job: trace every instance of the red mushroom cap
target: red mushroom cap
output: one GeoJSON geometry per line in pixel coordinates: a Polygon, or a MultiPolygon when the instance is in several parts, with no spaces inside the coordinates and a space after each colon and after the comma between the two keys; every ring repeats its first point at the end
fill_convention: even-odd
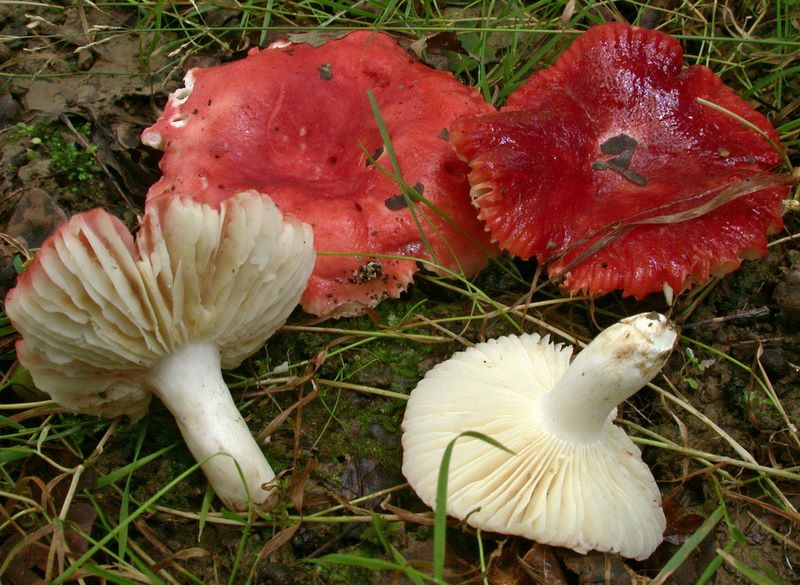
{"type": "Polygon", "coordinates": [[[305,44],[279,43],[265,50],[252,50],[246,59],[217,67],[189,71],[186,88],[173,94],[161,118],[143,134],[144,143],[165,149],[161,164],[163,178],[149,190],[148,200],[176,192],[202,193],[201,200],[214,203],[248,188],[268,193],[282,211],[312,225],[319,257],[301,303],[305,311],[324,316],[357,313],[387,296],[396,297],[406,289],[418,267],[415,261],[382,258],[389,254],[433,260],[398,184],[381,170],[393,170],[367,96],[372,90],[393,146],[404,181],[447,215],[447,220],[420,201],[415,206],[436,261],[444,267],[474,276],[496,252],[469,199],[468,166],[456,157],[447,140],[447,128],[457,116],[491,111],[478,92],[459,83],[451,74],[430,69],[413,58],[388,35],[361,30],[316,48],[305,44]]]}
{"type": "Polygon", "coordinates": [[[676,292],[737,267],[742,259],[766,254],[766,233],[781,228],[781,201],[787,192],[787,178],[765,172],[781,162],[781,156],[766,138],[729,115],[701,103],[698,98],[712,102],[755,125],[777,145],[777,134],[766,118],[752,109],[705,66],[684,67],[679,42],[664,33],[613,23],[593,27],[575,41],[551,68],[538,72],[512,94],[501,112],[461,118],[451,126],[451,141],[459,155],[470,162],[473,199],[495,240],[505,249],[525,259],[535,256],[547,264],[550,277],[564,276],[565,289],[600,294],[617,289],[639,298],[668,286],[676,292]]]}

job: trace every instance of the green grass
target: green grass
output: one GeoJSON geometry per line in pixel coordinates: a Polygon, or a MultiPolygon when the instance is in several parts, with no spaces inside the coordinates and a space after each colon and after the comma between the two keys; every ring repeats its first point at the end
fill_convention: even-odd
{"type": "MultiPolygon", "coordinates": [[[[663,305],[658,299],[639,304],[613,296],[593,302],[582,297],[562,298],[554,287],[543,287],[529,298],[529,280],[518,265],[503,258],[475,280],[421,274],[407,298],[382,302],[373,316],[318,324],[298,313],[265,350],[228,377],[254,434],[272,430],[266,453],[282,475],[283,502],[276,511],[248,516],[220,509],[164,410],[155,404],[144,421],[106,421],[69,414],[44,397],[31,396],[30,383],[14,365],[13,334],[7,320],[0,321],[5,377],[0,388],[0,579],[37,550],[37,570],[52,584],[99,577],[114,583],[258,583],[276,566],[286,567],[299,583],[366,583],[380,572],[403,574],[413,583],[456,582],[452,556],[460,555],[460,574],[486,583],[501,541],[485,532],[445,554],[445,543],[467,530],[423,509],[403,481],[347,499],[342,497],[341,468],[375,460],[386,470],[400,463],[399,428],[405,399],[426,367],[470,343],[514,331],[541,331],[569,343],[586,342],[596,330],[592,322],[663,305]],[[324,536],[306,554],[294,555],[303,533],[324,536]],[[410,557],[418,540],[430,546],[430,561],[410,557]],[[292,474],[311,458],[319,463],[307,478],[292,474]],[[291,507],[291,494],[308,487],[302,509],[291,507]],[[289,408],[292,415],[273,427],[272,422],[289,408]],[[318,398],[297,406],[315,389],[318,398]],[[378,375],[387,368],[392,374],[388,382],[378,375]],[[79,524],[92,519],[88,532],[79,524]]],[[[497,106],[533,72],[550,65],[583,29],[609,19],[650,20],[685,43],[687,62],[707,65],[774,122],[787,153],[786,167],[797,164],[800,144],[800,33],[796,19],[798,2],[681,2],[673,10],[634,2],[570,2],[451,2],[385,0],[225,2],[130,1],[85,3],[68,17],[86,24],[84,43],[100,46],[122,36],[137,41],[139,50],[133,70],[106,71],[103,76],[141,75],[157,92],[165,81],[178,80],[194,55],[240,56],[246,47],[263,46],[282,35],[372,29],[388,31],[414,46],[424,60],[443,65],[497,106]]],[[[713,562],[700,571],[699,581],[779,583],[790,573],[783,560],[798,561],[796,494],[800,484],[798,414],[784,408],[788,394],[779,392],[759,359],[742,359],[733,343],[718,343],[699,328],[686,333],[668,371],[625,409],[625,425],[645,451],[666,495],[685,494],[677,505],[707,518],[651,577],[659,584],[690,558],[708,534],[716,534],[713,562]],[[733,391],[726,404],[755,419],[726,428],[730,414],[705,411],[704,396],[733,391]],[[706,495],[702,502],[681,492],[683,484],[706,495]],[[770,546],[755,544],[746,526],[763,536],[770,546]],[[725,380],[713,373],[720,362],[726,362],[725,380]]],[[[55,69],[44,59],[37,70],[21,69],[16,56],[0,68],[0,86],[27,79],[92,78],[76,66],[75,46],[46,23],[64,18],[65,7],[43,3],[10,1],[6,6],[32,25],[21,38],[58,56],[66,65],[55,69]]],[[[96,171],[91,149],[52,141],[61,135],[51,127],[30,123],[22,129],[38,155],[61,158],[78,183],[96,171]]],[[[680,299],[671,312],[686,323],[711,308],[721,285],[717,281],[680,299]]],[[[395,176],[408,205],[435,213],[394,167],[382,171],[395,176]]],[[[797,219],[789,216],[780,249],[797,248],[797,219]]],[[[446,464],[442,469],[440,492],[446,489],[446,464]]],[[[722,284],[738,282],[733,274],[722,284]]]]}

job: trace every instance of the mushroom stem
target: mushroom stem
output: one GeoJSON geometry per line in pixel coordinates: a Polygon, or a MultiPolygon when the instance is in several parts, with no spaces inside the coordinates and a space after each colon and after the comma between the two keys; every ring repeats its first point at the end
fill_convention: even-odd
{"type": "Polygon", "coordinates": [[[576,356],[565,373],[555,384],[551,391],[542,396],[538,413],[552,433],[564,440],[582,444],[591,443],[600,437],[605,423],[617,405],[631,396],[651,380],[662,368],[676,342],[677,334],[675,326],[665,317],[657,313],[645,313],[626,318],[604,330],[576,356]]]}
{"type": "Polygon", "coordinates": [[[177,350],[154,366],[148,377],[153,390],[173,415],[188,447],[201,466],[214,490],[228,508],[235,510],[247,510],[250,503],[261,505],[266,504],[272,491],[262,486],[276,477],[274,473],[239,412],[222,377],[221,370],[221,353],[219,347],[210,341],[192,343],[177,350]]]}

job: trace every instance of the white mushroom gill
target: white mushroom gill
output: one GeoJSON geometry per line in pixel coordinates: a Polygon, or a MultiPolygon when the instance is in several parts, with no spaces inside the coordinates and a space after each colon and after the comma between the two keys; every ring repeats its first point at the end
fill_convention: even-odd
{"type": "Polygon", "coordinates": [[[444,450],[457,435],[469,430],[487,434],[512,451],[512,455],[473,437],[461,437],[453,450],[448,481],[447,513],[484,530],[524,536],[543,543],[569,547],[581,553],[593,549],[641,559],[649,556],[662,540],[665,522],[658,488],[637,447],[612,421],[616,405],[645,384],[663,365],[676,339],[676,331],[662,315],[648,314],[628,318],[604,331],[570,364],[571,349],[535,335],[509,336],[491,340],[459,353],[430,370],[410,396],[403,424],[403,473],[422,500],[431,507],[435,502],[438,472],[444,450]]]}
{"type": "Polygon", "coordinates": [[[6,311],[22,337],[16,349],[21,363],[29,369],[36,385],[60,404],[75,411],[106,416],[128,415],[135,418],[145,414],[151,394],[157,394],[174,416],[189,447],[221,499],[232,509],[246,509],[251,504],[266,505],[272,489],[261,487],[275,476],[239,413],[221,376],[220,367],[232,368],[259,349],[286,320],[302,294],[315,260],[310,226],[283,217],[269,197],[250,190],[225,200],[216,208],[193,201],[188,195],[164,198],[147,208],[135,241],[117,219],[99,209],[74,216],[47,241],[6,299],[6,311]]]}

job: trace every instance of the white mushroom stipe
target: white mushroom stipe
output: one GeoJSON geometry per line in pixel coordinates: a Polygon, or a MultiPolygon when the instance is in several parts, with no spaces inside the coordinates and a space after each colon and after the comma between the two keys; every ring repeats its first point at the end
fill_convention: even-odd
{"type": "Polygon", "coordinates": [[[554,435],[571,442],[588,444],[599,440],[610,414],[614,417],[616,406],[637,392],[659,372],[669,356],[677,338],[676,330],[665,317],[656,313],[649,313],[625,319],[605,330],[577,355],[560,379],[556,381],[552,391],[541,397],[537,414],[545,427],[554,435]]]}
{"type": "Polygon", "coordinates": [[[157,394],[174,416],[192,453],[196,456],[215,491],[230,509],[245,510],[252,503],[266,508],[271,499],[273,472],[243,421],[222,378],[219,367],[231,368],[256,351],[286,320],[302,294],[315,260],[310,226],[283,217],[269,197],[250,190],[220,202],[218,210],[179,195],[148,206],[135,242],[120,221],[99,209],[74,216],[49,238],[6,299],[6,312],[23,339],[16,346],[20,362],[29,369],[36,386],[70,410],[109,417],[127,415],[137,419],[146,412],[151,394],[157,394]]]}
{"type": "Polygon", "coordinates": [[[173,415],[187,446],[197,461],[202,462],[201,467],[218,496],[230,508],[236,510],[247,509],[249,500],[263,501],[264,485],[273,480],[275,475],[238,410],[221,375],[221,351],[215,344],[208,342],[196,342],[181,348],[154,365],[145,379],[173,415]],[[243,480],[247,490],[243,491],[243,480]]]}
{"type": "Polygon", "coordinates": [[[582,553],[595,549],[637,559],[648,558],[662,540],[666,524],[659,490],[649,469],[641,459],[641,452],[613,422],[617,405],[650,381],[665,363],[677,339],[676,328],[663,316],[652,312],[625,319],[603,331],[570,363],[571,349],[535,335],[507,336],[481,343],[432,368],[411,394],[403,423],[403,473],[422,500],[430,506],[434,506],[438,472],[444,450],[455,437],[468,430],[484,433],[511,449],[512,455],[473,437],[460,437],[453,451],[448,482],[447,513],[483,530],[523,536],[542,543],[568,547],[582,553]]]}

